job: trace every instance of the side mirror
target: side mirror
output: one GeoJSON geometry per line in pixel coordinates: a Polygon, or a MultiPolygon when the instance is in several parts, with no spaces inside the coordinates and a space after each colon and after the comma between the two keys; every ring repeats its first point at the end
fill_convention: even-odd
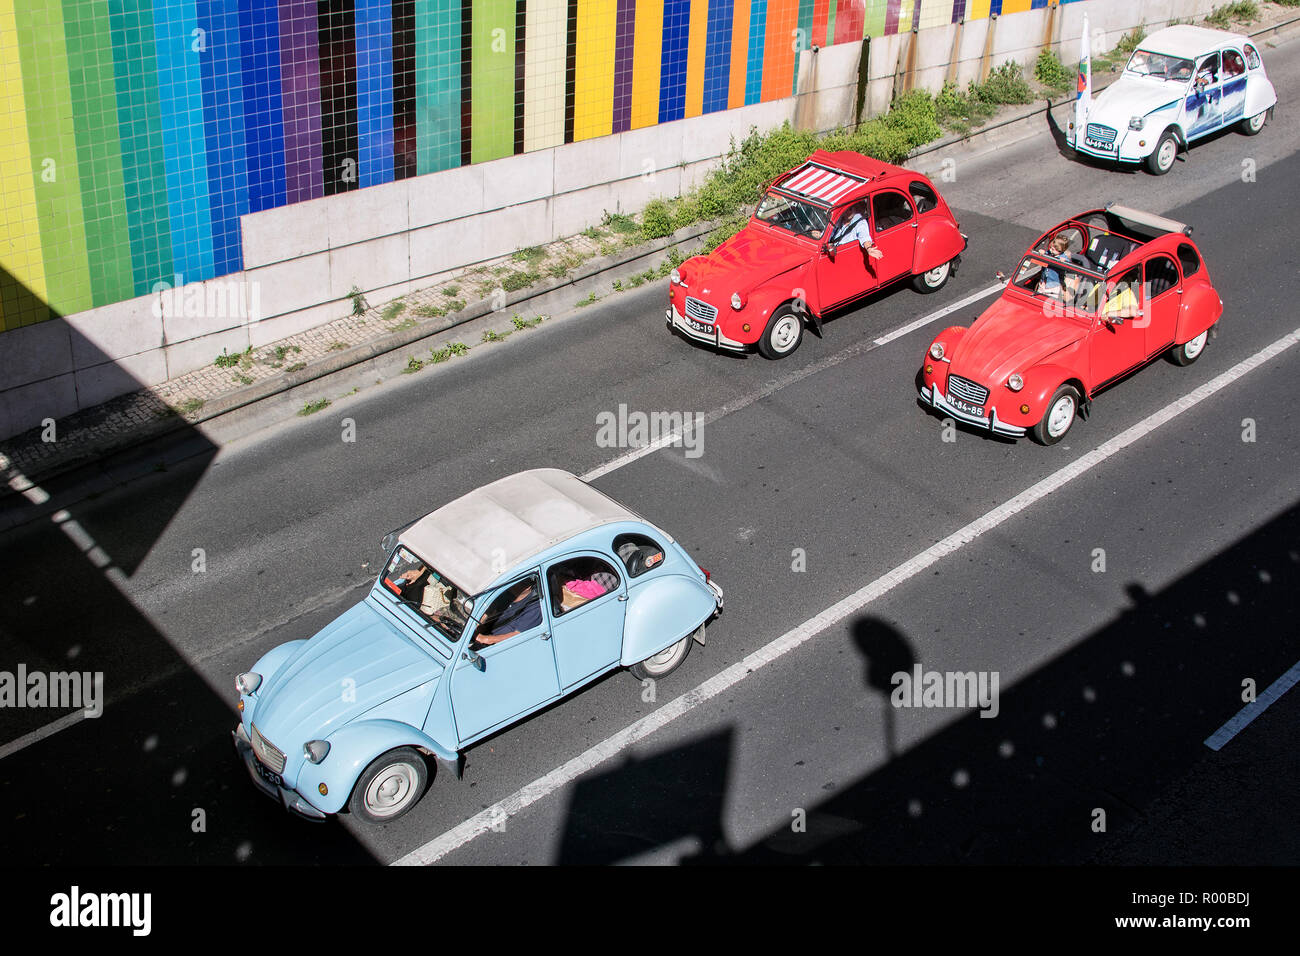
{"type": "Polygon", "coordinates": [[[386,535],[381,542],[381,546],[386,556],[391,554],[396,546],[399,537],[399,533],[395,531],[386,535]]]}
{"type": "Polygon", "coordinates": [[[485,672],[485,662],[484,658],[471,648],[467,646],[466,650],[462,654],[462,659],[469,661],[471,665],[481,672],[485,672]]]}
{"type": "Polygon", "coordinates": [[[1000,270],[995,273],[995,279],[999,282],[1005,282],[1007,278],[1006,274],[1000,270]]]}
{"type": "Polygon", "coordinates": [[[821,248],[821,253],[833,262],[835,258],[835,253],[833,244],[828,240],[824,241],[821,248]]]}

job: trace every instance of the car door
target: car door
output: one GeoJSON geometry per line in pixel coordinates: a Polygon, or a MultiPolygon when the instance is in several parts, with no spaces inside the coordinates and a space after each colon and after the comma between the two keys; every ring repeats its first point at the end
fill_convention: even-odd
{"type": "Polygon", "coordinates": [[[901,190],[889,188],[877,191],[871,198],[872,218],[872,235],[877,246],[883,254],[881,258],[871,260],[872,267],[878,281],[883,284],[912,271],[918,221],[910,199],[901,190]]]}
{"type": "Polygon", "coordinates": [[[1229,47],[1221,50],[1221,123],[1226,125],[1244,118],[1247,78],[1246,61],[1239,50],[1229,47]]]}
{"type": "Polygon", "coordinates": [[[1106,295],[1100,303],[1093,321],[1090,343],[1090,355],[1093,389],[1098,387],[1134,368],[1146,358],[1146,331],[1143,320],[1138,317],[1130,317],[1120,320],[1107,314],[1105,303],[1119,298],[1121,292],[1126,286],[1136,298],[1138,308],[1142,308],[1141,291],[1142,267],[1136,266],[1117,279],[1106,283],[1106,295]]]}
{"type": "Polygon", "coordinates": [[[575,552],[552,562],[545,571],[549,610],[552,622],[552,642],[561,691],[566,691],[615,665],[620,662],[627,595],[626,581],[608,557],[594,552],[575,552]]]}
{"type": "Polygon", "coordinates": [[[1146,299],[1143,320],[1145,324],[1145,355],[1150,357],[1170,347],[1173,343],[1181,306],[1182,292],[1181,278],[1177,266],[1169,256],[1161,254],[1150,258],[1144,264],[1144,280],[1146,299]]]}
{"type": "Polygon", "coordinates": [[[559,697],[560,689],[551,640],[550,626],[537,572],[532,572],[499,589],[489,597],[473,638],[465,637],[452,667],[450,694],[458,738],[462,744],[486,731],[527,713],[559,697]],[[479,645],[476,638],[493,628],[493,620],[508,614],[525,584],[530,585],[540,614],[540,623],[531,623],[518,633],[492,644],[479,645]],[[472,659],[475,654],[481,659],[482,671],[472,659]]]}
{"type": "Polygon", "coordinates": [[[864,200],[842,209],[830,228],[830,239],[819,252],[815,271],[820,309],[825,311],[865,294],[878,286],[878,279],[868,265],[869,260],[859,241],[845,241],[846,227],[859,212],[869,227],[869,204],[864,200]]]}
{"type": "Polygon", "coordinates": [[[1186,107],[1186,133],[1189,140],[1206,134],[1218,128],[1222,120],[1220,54],[1216,51],[1201,59],[1196,65],[1186,107]]]}

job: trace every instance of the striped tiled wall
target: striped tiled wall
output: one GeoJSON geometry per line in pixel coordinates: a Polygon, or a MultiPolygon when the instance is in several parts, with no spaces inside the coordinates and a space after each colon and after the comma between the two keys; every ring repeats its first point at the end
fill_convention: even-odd
{"type": "Polygon", "coordinates": [[[0,329],[6,330],[145,294],[158,282],[197,281],[241,269],[240,215],[466,164],[789,96],[794,88],[799,54],[809,48],[1048,5],[1043,0],[0,0],[0,329]]]}

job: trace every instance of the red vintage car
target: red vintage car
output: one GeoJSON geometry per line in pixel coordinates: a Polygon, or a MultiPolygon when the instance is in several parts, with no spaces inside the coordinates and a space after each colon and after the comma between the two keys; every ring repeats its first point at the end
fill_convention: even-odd
{"type": "Polygon", "coordinates": [[[955,218],[929,179],[918,173],[850,151],[817,151],[804,163],[772,182],[746,227],[711,253],[690,258],[672,273],[666,318],[669,329],[719,349],[743,352],[754,346],[768,359],[783,358],[799,348],[807,321],[819,332],[827,313],[860,299],[897,280],[910,278],[921,293],[940,289],[955,270],[967,242],[955,218]]]}
{"type": "Polygon", "coordinates": [[[1060,441],[1099,391],[1166,353],[1179,365],[1189,365],[1201,355],[1224,306],[1186,224],[1118,205],[1083,213],[1050,229],[1031,246],[1000,298],[968,328],[956,326],[943,330],[928,348],[920,374],[920,400],[942,415],[1015,438],[1027,434],[1045,446],[1060,441]]]}

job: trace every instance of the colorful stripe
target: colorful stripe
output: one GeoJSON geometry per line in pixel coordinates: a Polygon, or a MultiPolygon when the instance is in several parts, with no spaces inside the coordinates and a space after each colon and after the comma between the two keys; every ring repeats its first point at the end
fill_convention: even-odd
{"type": "Polygon", "coordinates": [[[690,7],[685,96],[683,116],[688,117],[700,116],[703,110],[704,70],[708,28],[710,19],[709,10],[711,0],[691,0],[690,7]]]}
{"type": "Polygon", "coordinates": [[[729,65],[727,108],[735,108],[744,105],[747,73],[747,55],[749,43],[750,0],[736,0],[733,4],[733,16],[729,65]]]}
{"type": "Polygon", "coordinates": [[[470,162],[479,162],[503,157],[513,154],[513,119],[515,32],[516,14],[514,0],[473,0],[471,105],[472,123],[470,162]]]}
{"type": "Polygon", "coordinates": [[[612,132],[622,132],[630,130],[633,81],[633,57],[635,46],[635,0],[618,0],[615,31],[612,132]]]}
{"type": "Polygon", "coordinates": [[[283,205],[286,197],[282,104],[280,87],[279,32],[278,12],[273,0],[244,0],[240,5],[240,46],[249,191],[248,204],[250,213],[283,205]]]}
{"type": "Polygon", "coordinates": [[[791,2],[782,3],[769,1],[766,30],[761,100],[766,101],[785,98],[791,95],[795,76],[795,51],[798,45],[799,4],[791,2]]]}
{"type": "Polygon", "coordinates": [[[280,52],[282,71],[281,99],[283,112],[286,202],[291,203],[323,196],[323,165],[316,0],[280,0],[280,52]]]}
{"type": "Polygon", "coordinates": [[[530,0],[527,6],[526,27],[527,44],[525,54],[524,150],[528,151],[560,145],[564,142],[565,88],[564,82],[566,58],[568,0],[530,0]]]}
{"type": "Polygon", "coordinates": [[[391,0],[356,0],[356,43],[357,107],[359,185],[364,187],[392,181],[394,177],[392,35],[391,0]]]}
{"type": "Polygon", "coordinates": [[[663,42],[662,49],[659,108],[659,123],[683,118],[685,111],[687,63],[689,48],[689,33],[691,0],[664,0],[663,42]]]}
{"type": "Polygon", "coordinates": [[[768,0],[752,0],[749,33],[744,102],[748,106],[762,101],[764,58],[765,54],[767,30],[767,10],[768,0]]]}
{"type": "Polygon", "coordinates": [[[416,134],[417,174],[423,174],[459,166],[462,151],[461,136],[461,0],[416,0],[416,102],[417,130],[416,134]]]}
{"type": "Polygon", "coordinates": [[[578,4],[575,71],[573,140],[578,141],[610,134],[612,129],[614,91],[612,82],[615,64],[615,29],[617,21],[617,0],[584,0],[578,4]]]}
{"type": "Polygon", "coordinates": [[[655,125],[659,119],[663,40],[664,10],[663,4],[649,0],[642,0],[636,4],[635,13],[632,84],[631,129],[637,129],[655,125]]]}

